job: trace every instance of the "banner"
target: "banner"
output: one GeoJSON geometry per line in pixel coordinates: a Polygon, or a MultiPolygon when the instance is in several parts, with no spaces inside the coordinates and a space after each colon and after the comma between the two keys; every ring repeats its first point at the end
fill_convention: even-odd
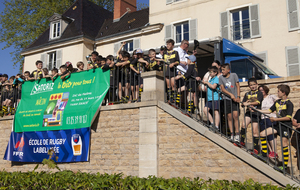
{"type": "Polygon", "coordinates": [[[66,130],[53,131],[31,132],[24,132],[20,133],[12,132],[10,138],[4,157],[5,160],[20,162],[42,162],[44,158],[49,159],[48,150],[53,149],[55,153],[54,157],[52,159],[57,162],[77,162],[88,161],[90,138],[90,127],[87,128],[76,129],[66,130]],[[54,158],[57,156],[57,160],[54,158]]]}
{"type": "Polygon", "coordinates": [[[49,78],[44,78],[40,80],[32,81],[26,81],[22,86],[22,97],[17,109],[15,116],[14,127],[14,132],[23,132],[42,131],[59,130],[72,129],[90,127],[93,118],[108,90],[110,85],[110,71],[105,72],[101,69],[95,69],[71,74],[62,81],[59,76],[54,82],[49,78]]]}

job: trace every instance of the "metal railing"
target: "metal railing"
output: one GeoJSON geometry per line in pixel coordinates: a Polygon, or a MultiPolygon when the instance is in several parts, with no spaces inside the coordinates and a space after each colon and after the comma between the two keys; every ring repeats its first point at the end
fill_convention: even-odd
{"type": "Polygon", "coordinates": [[[1,86],[1,105],[0,116],[10,115],[14,115],[16,109],[20,101],[21,97],[21,86],[15,85],[4,85],[6,86],[1,86]]]}
{"type": "MultiPolygon", "coordinates": [[[[230,141],[247,152],[258,159],[274,168],[276,170],[280,172],[296,181],[300,182],[298,178],[299,174],[300,158],[299,148],[300,132],[289,125],[282,122],[273,123],[267,127],[272,129],[272,134],[269,135],[276,137],[275,130],[275,125],[278,125],[279,131],[277,131],[280,138],[274,139],[273,144],[274,148],[279,141],[279,148],[274,150],[274,158],[269,157],[270,149],[271,144],[263,144],[262,146],[258,145],[259,150],[254,150],[254,133],[253,122],[246,126],[245,135],[245,144],[241,143],[240,139],[241,129],[240,114],[242,113],[246,113],[246,109],[251,108],[250,115],[251,122],[255,117],[260,119],[262,114],[266,119],[260,120],[267,126],[267,120],[270,117],[251,107],[242,107],[241,109],[238,101],[237,112],[238,118],[234,118],[234,114],[233,107],[234,101],[226,94],[217,89],[212,91],[213,93],[217,93],[218,99],[214,101],[214,95],[212,94],[212,109],[208,109],[207,105],[208,103],[207,85],[204,85],[202,81],[197,81],[193,76],[185,81],[175,82],[172,90],[168,89],[167,80],[171,81],[176,78],[176,72],[171,76],[165,76],[166,70],[164,73],[165,87],[165,102],[169,104],[180,111],[184,114],[209,128],[209,129],[230,141]],[[284,150],[282,128],[284,127],[288,129],[286,134],[289,138],[287,147],[288,151],[284,150]],[[232,133],[239,136],[239,141],[235,143],[231,136],[232,133]],[[182,90],[181,83],[182,82],[187,86],[186,90],[182,90]],[[237,130],[233,130],[235,129],[234,119],[237,119],[237,130]],[[227,113],[226,105],[227,107],[230,103],[230,113],[227,113]],[[261,146],[267,151],[264,157],[261,146]],[[287,153],[288,155],[288,164],[284,164],[284,159],[287,160],[287,153]],[[230,120],[232,123],[232,130],[230,130],[230,120]],[[216,115],[215,112],[218,108],[219,114],[216,115]],[[216,121],[219,121],[218,127],[216,127],[216,121]],[[227,96],[230,100],[225,101],[227,96]],[[293,151],[297,155],[292,155],[293,151]],[[191,101],[193,97],[195,97],[193,101],[191,101]]],[[[258,126],[259,133],[258,137],[260,143],[262,137],[268,134],[263,135],[261,134],[267,130],[260,132],[260,126],[258,126]]],[[[244,123],[246,120],[244,114],[243,119],[244,123]]],[[[170,69],[166,65],[165,69],[170,69]]]]}

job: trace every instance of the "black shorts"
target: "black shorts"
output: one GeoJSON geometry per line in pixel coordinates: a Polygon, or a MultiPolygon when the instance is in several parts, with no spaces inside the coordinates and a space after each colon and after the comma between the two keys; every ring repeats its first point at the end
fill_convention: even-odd
{"type": "Polygon", "coordinates": [[[257,113],[258,112],[252,112],[252,115],[248,110],[245,114],[245,117],[249,117],[251,120],[251,122],[255,123],[259,123],[260,114],[259,116],[257,113]]]}
{"type": "Polygon", "coordinates": [[[239,107],[239,103],[226,99],[225,99],[224,103],[225,113],[228,114],[232,112],[230,111],[238,111],[239,107]]]}
{"type": "MultiPolygon", "coordinates": [[[[277,123],[274,127],[274,128],[277,132],[277,136],[278,135],[282,137],[286,137],[288,139],[290,138],[292,134],[292,130],[286,126],[281,124],[281,126],[278,125],[280,125],[277,121],[277,123]],[[280,130],[281,128],[281,132],[280,130]]],[[[292,126],[292,122],[289,122],[284,124],[287,124],[285,125],[292,126]]]]}
{"type": "Polygon", "coordinates": [[[211,110],[215,109],[213,110],[219,110],[219,101],[208,101],[205,106],[206,107],[210,108],[211,110]]]}
{"type": "Polygon", "coordinates": [[[129,83],[130,82],[130,78],[128,73],[126,72],[121,72],[123,71],[119,72],[119,83],[121,83],[123,87],[127,84],[125,83],[129,83]]]}
{"type": "Polygon", "coordinates": [[[133,70],[131,73],[132,73],[131,76],[130,82],[131,86],[135,86],[143,84],[143,77],[142,79],[141,75],[136,74],[133,70]]]}
{"type": "Polygon", "coordinates": [[[185,85],[187,90],[191,92],[195,92],[196,90],[196,85],[195,87],[196,83],[195,80],[187,80],[186,82],[185,80],[185,85]]]}
{"type": "Polygon", "coordinates": [[[177,74],[175,68],[176,67],[169,68],[169,64],[166,69],[166,74],[164,75],[168,78],[172,78],[176,76],[177,76],[177,74]]]}
{"type": "Polygon", "coordinates": [[[181,79],[176,80],[176,84],[177,88],[182,88],[180,87],[185,86],[185,82],[183,78],[179,78],[181,79]]]}

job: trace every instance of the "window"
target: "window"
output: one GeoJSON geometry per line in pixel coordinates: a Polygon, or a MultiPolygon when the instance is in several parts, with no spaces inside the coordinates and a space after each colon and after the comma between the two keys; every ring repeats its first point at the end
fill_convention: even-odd
{"type": "Polygon", "coordinates": [[[54,22],[56,23],[52,23],[51,26],[51,38],[54,39],[60,37],[61,29],[60,22],[54,22]]]}
{"type": "Polygon", "coordinates": [[[250,26],[249,17],[249,13],[248,6],[247,8],[231,12],[232,20],[232,26],[231,30],[232,32],[232,36],[233,40],[237,40],[248,39],[250,38],[250,26]]]}
{"type": "Polygon", "coordinates": [[[175,28],[175,43],[180,43],[183,39],[184,41],[184,39],[189,41],[189,23],[187,22],[183,22],[185,23],[177,24],[176,24],[174,28],[175,28]]]}
{"type": "Polygon", "coordinates": [[[133,51],[133,40],[129,41],[128,40],[123,48],[123,50],[128,52],[133,51]]]}
{"type": "Polygon", "coordinates": [[[190,41],[193,40],[197,39],[197,19],[191,19],[193,20],[188,20],[184,22],[181,22],[183,21],[174,24],[168,25],[165,26],[165,42],[169,40],[170,39],[174,39],[175,43],[177,44],[181,42],[181,41],[185,39],[190,41]]]}
{"type": "Polygon", "coordinates": [[[56,60],[57,62],[56,56],[56,52],[51,52],[53,53],[48,53],[48,69],[50,70],[54,68],[54,67],[57,68],[56,60]]]}
{"type": "Polygon", "coordinates": [[[288,23],[288,27],[289,31],[293,31],[298,30],[300,29],[299,9],[299,1],[297,0],[287,0],[287,7],[288,23]]]}
{"type": "Polygon", "coordinates": [[[181,0],[166,0],[166,4],[170,4],[174,2],[183,1],[181,0]]]}
{"type": "Polygon", "coordinates": [[[297,46],[288,46],[287,48],[286,46],[286,51],[287,69],[287,76],[296,76],[300,75],[300,58],[299,47],[297,46]]]}
{"type": "Polygon", "coordinates": [[[241,40],[253,38],[261,37],[260,26],[259,12],[259,8],[258,4],[255,5],[247,6],[240,8],[220,13],[221,29],[221,36],[224,38],[234,40],[241,40]]]}
{"type": "Polygon", "coordinates": [[[236,73],[241,80],[243,78],[248,79],[253,77],[253,71],[254,71],[256,67],[252,62],[247,59],[240,59],[242,60],[231,61],[230,63],[231,67],[231,71],[232,73],[236,73]]]}

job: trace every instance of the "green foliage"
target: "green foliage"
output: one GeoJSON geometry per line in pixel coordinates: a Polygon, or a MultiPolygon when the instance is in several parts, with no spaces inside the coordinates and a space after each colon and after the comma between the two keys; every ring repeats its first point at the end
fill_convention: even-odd
{"type": "MultiPolygon", "coordinates": [[[[59,170],[60,170],[60,169],[52,158],[55,158],[56,162],[58,160],[58,156],[56,156],[55,151],[53,149],[49,149],[48,152],[49,158],[47,159],[43,159],[42,164],[44,165],[42,166],[47,165],[49,169],[55,169],[55,168],[59,170]]],[[[39,166],[39,165],[38,163],[34,169],[34,172],[39,166]]]]}
{"type": "Polygon", "coordinates": [[[165,190],[187,190],[208,189],[212,190],[217,189],[231,190],[270,189],[274,190],[281,189],[299,189],[292,186],[288,186],[285,188],[278,187],[270,184],[263,185],[255,182],[251,179],[244,182],[238,182],[234,181],[230,182],[226,180],[214,180],[210,179],[206,181],[198,178],[192,180],[185,178],[176,178],[166,179],[150,176],[147,178],[141,178],[130,176],[125,177],[121,174],[115,174],[111,175],[107,174],[94,174],[78,172],[76,173],[67,170],[54,173],[46,172],[41,172],[39,173],[34,171],[30,172],[15,172],[11,173],[4,171],[0,172],[0,183],[1,189],[102,189],[106,190],[110,189],[127,190],[152,190],[156,189],[165,190]]]}
{"type": "MultiPolygon", "coordinates": [[[[53,0],[5,0],[4,4],[5,8],[0,16],[0,20],[2,27],[0,30],[0,42],[5,42],[6,46],[2,49],[12,47],[16,50],[10,53],[13,59],[13,65],[16,66],[19,62],[22,68],[23,62],[23,58],[20,54],[21,51],[30,44],[49,27],[49,23],[48,19],[55,13],[61,14],[69,8],[75,1],[73,0],[61,0],[57,1],[53,0]]],[[[113,10],[113,0],[90,0],[98,5],[106,8],[111,11],[113,10]]]]}

